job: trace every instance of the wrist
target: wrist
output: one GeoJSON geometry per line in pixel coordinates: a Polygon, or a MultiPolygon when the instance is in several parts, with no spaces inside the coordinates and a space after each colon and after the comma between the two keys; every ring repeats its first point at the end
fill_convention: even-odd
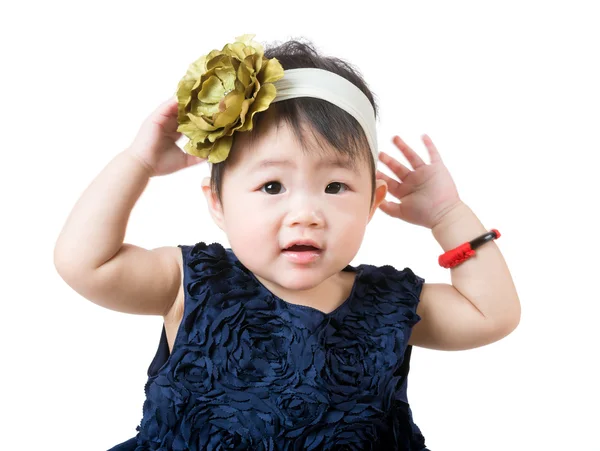
{"type": "Polygon", "coordinates": [[[460,200],[454,204],[449,207],[442,212],[434,223],[434,224],[431,228],[432,232],[434,235],[438,233],[438,231],[442,230],[448,227],[464,216],[466,212],[471,212],[470,208],[462,201],[460,200]]]}
{"type": "Polygon", "coordinates": [[[150,178],[155,176],[155,172],[153,168],[138,152],[131,148],[128,148],[121,153],[124,154],[130,159],[137,163],[144,171],[148,176],[150,178]]]}
{"type": "Polygon", "coordinates": [[[445,251],[452,249],[482,234],[488,232],[471,209],[465,203],[460,202],[447,212],[432,229],[433,236],[443,249],[445,251]]]}

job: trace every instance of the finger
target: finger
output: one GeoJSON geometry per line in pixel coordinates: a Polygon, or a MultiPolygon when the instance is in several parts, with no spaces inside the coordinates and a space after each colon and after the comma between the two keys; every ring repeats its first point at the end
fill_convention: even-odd
{"type": "Polygon", "coordinates": [[[181,135],[181,133],[176,131],[179,125],[178,120],[178,103],[176,97],[171,97],[159,105],[152,117],[152,121],[157,125],[163,128],[165,132],[175,139],[178,139],[181,135]]]}
{"type": "Polygon", "coordinates": [[[423,136],[422,134],[422,139],[425,145],[428,150],[430,157],[431,163],[442,162],[441,156],[440,156],[439,152],[436,147],[433,143],[430,137],[426,134],[424,134],[423,136]]]}
{"type": "Polygon", "coordinates": [[[176,116],[172,116],[170,117],[165,117],[163,122],[159,122],[165,131],[167,133],[176,140],[183,134],[177,131],[179,124],[178,120],[176,116]]]}
{"type": "Polygon", "coordinates": [[[425,164],[418,154],[407,145],[398,135],[393,138],[393,143],[401,150],[411,165],[413,169],[415,169],[425,164]]]}
{"type": "Polygon", "coordinates": [[[396,176],[402,181],[409,173],[410,175],[411,170],[407,168],[396,160],[388,155],[384,152],[379,152],[379,158],[385,165],[389,167],[396,176]]]}
{"type": "Polygon", "coordinates": [[[185,166],[188,167],[202,163],[208,160],[189,154],[185,153],[186,162],[185,166]]]}
{"type": "Polygon", "coordinates": [[[159,105],[159,109],[163,110],[166,112],[171,112],[177,108],[178,104],[178,100],[176,96],[170,96],[169,98],[162,102],[160,106],[159,105]]]}
{"type": "Polygon", "coordinates": [[[171,96],[158,105],[154,111],[150,116],[156,118],[161,118],[165,117],[166,118],[174,116],[177,117],[178,105],[177,97],[171,96]]]}
{"type": "Polygon", "coordinates": [[[377,178],[383,179],[386,183],[388,188],[388,192],[397,198],[400,198],[399,194],[401,187],[401,183],[390,177],[380,171],[377,171],[377,178]]]}
{"type": "Polygon", "coordinates": [[[397,218],[400,218],[400,214],[401,204],[384,200],[379,206],[379,207],[382,211],[390,216],[397,218]]]}

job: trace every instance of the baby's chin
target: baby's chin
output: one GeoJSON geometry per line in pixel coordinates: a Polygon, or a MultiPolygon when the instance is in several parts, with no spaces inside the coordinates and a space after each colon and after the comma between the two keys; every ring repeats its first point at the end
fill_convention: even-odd
{"type": "Polygon", "coordinates": [[[340,273],[341,269],[337,269],[322,261],[311,264],[292,264],[285,262],[277,264],[265,278],[285,290],[297,292],[309,291],[315,289],[332,277],[340,273]]]}
{"type": "Polygon", "coordinates": [[[305,292],[319,287],[324,281],[323,275],[320,271],[318,274],[307,274],[309,271],[303,269],[303,274],[299,274],[297,273],[288,275],[281,272],[276,276],[276,280],[274,282],[283,289],[293,292],[305,292]]]}

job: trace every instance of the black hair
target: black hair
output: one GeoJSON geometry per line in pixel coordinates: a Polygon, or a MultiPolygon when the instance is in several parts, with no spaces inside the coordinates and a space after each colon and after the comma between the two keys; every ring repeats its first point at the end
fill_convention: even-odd
{"type": "MultiPolygon", "coordinates": [[[[352,164],[361,159],[368,161],[372,176],[371,204],[374,197],[376,176],[375,171],[375,163],[364,131],[356,119],[348,113],[330,102],[321,99],[302,97],[271,104],[266,112],[255,114],[253,122],[253,129],[244,133],[252,140],[261,134],[261,128],[267,113],[274,115],[278,121],[286,121],[291,127],[306,152],[303,122],[311,128],[316,139],[323,138],[331,147],[348,157],[352,164]]],[[[343,77],[355,85],[366,95],[372,105],[377,118],[377,107],[373,93],[369,89],[358,70],[346,61],[335,57],[329,57],[319,54],[312,43],[299,41],[294,39],[283,43],[265,47],[265,58],[277,58],[284,70],[300,68],[317,68],[327,70],[343,77]]],[[[222,199],[222,179],[228,160],[211,165],[211,187],[220,203],[222,199]]],[[[234,132],[231,153],[236,150],[234,132]]]]}

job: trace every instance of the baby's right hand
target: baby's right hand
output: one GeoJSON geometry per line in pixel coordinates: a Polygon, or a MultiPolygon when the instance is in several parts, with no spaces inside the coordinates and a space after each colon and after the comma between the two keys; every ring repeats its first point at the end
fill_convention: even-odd
{"type": "Polygon", "coordinates": [[[152,113],[146,119],[141,126],[133,142],[126,151],[140,160],[148,170],[151,177],[166,175],[207,160],[185,153],[176,143],[177,139],[181,137],[181,132],[177,132],[178,124],[177,120],[178,106],[176,97],[172,97],[165,101],[152,113]]]}

